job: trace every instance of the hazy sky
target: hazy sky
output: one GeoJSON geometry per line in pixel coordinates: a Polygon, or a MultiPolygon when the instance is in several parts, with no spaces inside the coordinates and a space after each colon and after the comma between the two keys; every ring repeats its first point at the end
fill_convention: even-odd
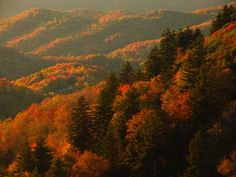
{"type": "Polygon", "coordinates": [[[98,10],[117,9],[144,10],[154,8],[166,8],[174,10],[178,10],[187,11],[192,10],[198,8],[212,6],[228,2],[231,0],[0,0],[0,18],[15,15],[20,12],[30,8],[37,7],[49,8],[64,9],[86,8],[90,8],[98,10]]]}

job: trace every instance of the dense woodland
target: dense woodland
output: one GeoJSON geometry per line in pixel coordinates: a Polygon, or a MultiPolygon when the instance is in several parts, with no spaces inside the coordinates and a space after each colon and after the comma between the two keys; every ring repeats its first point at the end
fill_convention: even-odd
{"type": "MultiPolygon", "coordinates": [[[[15,118],[10,118],[0,121],[0,176],[35,177],[159,177],[236,177],[236,73],[236,8],[232,6],[225,6],[216,17],[211,26],[210,34],[205,36],[200,29],[184,28],[178,31],[167,29],[163,31],[159,45],[154,46],[145,60],[138,66],[137,62],[132,62],[106,58],[103,62],[93,57],[77,63],[75,62],[61,63],[42,70],[27,76],[11,82],[3,78],[0,83],[0,95],[7,93],[16,93],[16,101],[21,92],[33,95],[40,103],[32,105],[27,109],[17,114],[15,118]],[[86,66],[89,62],[96,63],[96,67],[100,66],[102,77],[91,65],[86,66]],[[117,72],[111,72],[105,81],[98,82],[106,77],[110,67],[117,67],[117,72]],[[84,82],[86,87],[78,89],[72,83],[84,82]],[[57,81],[56,88],[48,85],[50,79],[57,81]],[[63,92],[64,84],[69,87],[66,92],[63,92]],[[86,82],[80,76],[87,76],[86,82]],[[24,83],[28,83],[28,88],[24,88],[24,83]],[[73,65],[77,65],[74,71],[73,65]]],[[[26,107],[34,102],[30,100],[26,103],[20,103],[26,107]]],[[[49,59],[48,66],[53,65],[49,59]]],[[[60,57],[56,59],[60,61],[60,57]]]]}

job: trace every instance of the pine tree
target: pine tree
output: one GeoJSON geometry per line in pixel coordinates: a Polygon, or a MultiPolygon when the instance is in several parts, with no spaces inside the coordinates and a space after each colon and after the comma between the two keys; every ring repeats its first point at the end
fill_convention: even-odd
{"type": "Polygon", "coordinates": [[[189,146],[189,155],[187,156],[187,160],[189,164],[189,166],[185,172],[184,177],[209,177],[209,173],[208,175],[209,170],[207,168],[206,153],[207,152],[206,145],[206,136],[204,132],[200,130],[198,131],[197,131],[193,139],[190,141],[189,146]]]}
{"type": "Polygon", "coordinates": [[[232,6],[226,6],[228,5],[224,6],[223,10],[219,12],[212,24],[210,32],[213,33],[221,28],[225,25],[231,22],[236,20],[236,8],[231,5],[232,6]]]}
{"type": "Polygon", "coordinates": [[[72,146],[76,148],[77,148],[81,151],[84,151],[89,148],[89,144],[91,139],[90,135],[89,126],[89,121],[90,117],[89,112],[89,106],[86,100],[82,95],[78,100],[78,102],[74,109],[73,110],[71,115],[69,124],[68,129],[68,139],[72,146]]]}
{"type": "Polygon", "coordinates": [[[191,51],[190,52],[190,57],[183,65],[182,72],[179,85],[180,90],[184,90],[183,91],[191,89],[195,87],[197,82],[198,76],[200,73],[200,69],[204,62],[205,58],[205,54],[204,39],[203,37],[199,37],[193,44],[193,47],[191,51]]]}
{"type": "Polygon", "coordinates": [[[46,176],[51,177],[64,177],[68,176],[66,174],[63,165],[64,167],[63,161],[61,159],[58,159],[54,160],[54,161],[51,166],[51,168],[49,172],[46,176]]]}
{"type": "Polygon", "coordinates": [[[187,28],[183,30],[181,30],[177,33],[176,38],[178,47],[182,48],[183,51],[187,51],[185,50],[188,49],[192,43],[193,37],[193,30],[188,27],[189,28],[187,28]]]}
{"type": "Polygon", "coordinates": [[[125,138],[127,130],[127,122],[131,119],[133,115],[139,112],[140,108],[140,104],[139,95],[136,89],[134,88],[130,88],[126,93],[124,97],[119,103],[116,109],[117,128],[120,140],[121,140],[121,144],[122,148],[124,148],[126,143],[125,140],[125,138]]]}
{"type": "Polygon", "coordinates": [[[28,143],[24,143],[24,144],[21,149],[17,158],[17,167],[18,171],[23,172],[28,171],[26,172],[31,172],[34,168],[33,157],[31,148],[28,143]]]}
{"type": "Polygon", "coordinates": [[[176,58],[177,54],[177,49],[176,34],[175,32],[170,30],[171,29],[166,29],[162,35],[162,39],[160,43],[159,55],[160,59],[161,72],[165,72],[171,68],[176,58]]]}
{"type": "Polygon", "coordinates": [[[43,175],[49,170],[52,162],[52,158],[53,158],[51,149],[46,145],[45,146],[45,142],[41,139],[37,142],[36,146],[37,147],[33,150],[35,166],[35,170],[36,168],[38,172],[38,174],[43,175]]]}
{"type": "MultiPolygon", "coordinates": [[[[115,98],[118,87],[118,79],[117,79],[115,74],[112,73],[108,78],[104,87],[100,92],[97,99],[95,109],[94,115],[92,121],[92,126],[93,136],[95,140],[95,144],[97,144],[97,146],[101,146],[101,145],[103,142],[104,138],[106,135],[107,128],[110,121],[111,120],[114,113],[112,109],[113,102],[115,98]]],[[[101,150],[101,147],[98,148],[101,150]]]]}
{"type": "Polygon", "coordinates": [[[123,84],[129,84],[133,82],[134,80],[134,73],[132,65],[131,66],[130,62],[126,62],[126,63],[123,68],[120,74],[120,83],[123,84]]]}
{"type": "Polygon", "coordinates": [[[149,110],[145,110],[141,112],[132,119],[130,124],[136,125],[136,128],[128,134],[128,143],[126,151],[126,159],[132,171],[136,176],[145,177],[152,177],[163,176],[166,167],[164,162],[162,161],[166,161],[165,157],[167,146],[167,136],[168,138],[167,128],[162,120],[155,111],[149,110]]]}
{"type": "Polygon", "coordinates": [[[159,49],[156,45],[151,51],[146,62],[145,61],[144,70],[145,76],[148,80],[149,79],[159,74],[160,74],[162,66],[162,63],[160,62],[159,53],[159,49]]]}

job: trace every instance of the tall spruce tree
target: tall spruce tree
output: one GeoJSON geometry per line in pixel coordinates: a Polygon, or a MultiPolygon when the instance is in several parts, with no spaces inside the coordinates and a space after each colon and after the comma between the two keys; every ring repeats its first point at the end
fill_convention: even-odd
{"type": "Polygon", "coordinates": [[[78,100],[78,102],[77,104],[73,110],[71,115],[70,120],[68,127],[68,139],[71,144],[74,148],[78,148],[80,151],[84,151],[89,148],[91,138],[89,128],[89,121],[90,117],[89,112],[89,106],[86,100],[82,95],[78,100]]]}
{"type": "Polygon", "coordinates": [[[96,146],[100,146],[99,148],[101,151],[101,147],[103,142],[106,135],[107,129],[109,123],[112,118],[114,112],[113,112],[112,108],[113,102],[115,98],[118,87],[118,80],[115,74],[113,73],[111,73],[108,78],[103,89],[100,92],[97,99],[95,109],[94,115],[92,120],[92,124],[93,138],[94,136],[96,146]]]}
{"type": "Polygon", "coordinates": [[[65,177],[67,176],[64,168],[64,164],[62,160],[61,159],[58,159],[54,160],[51,166],[50,171],[47,173],[46,177],[65,177]]]}
{"type": "MultiPolygon", "coordinates": [[[[126,150],[126,159],[134,175],[142,177],[151,177],[164,176],[166,169],[166,164],[162,161],[167,161],[166,157],[167,143],[168,132],[167,127],[163,121],[157,113],[153,111],[146,111],[141,114],[142,122],[140,122],[136,129],[128,135],[128,144],[126,150]]],[[[137,120],[132,120],[134,125],[139,123],[135,121],[137,120]]]]}
{"type": "Polygon", "coordinates": [[[187,162],[188,160],[189,165],[185,172],[183,177],[208,177],[212,175],[210,174],[209,173],[208,165],[206,158],[207,160],[207,148],[206,135],[202,130],[198,130],[200,131],[197,131],[193,139],[190,141],[189,146],[189,153],[187,157],[187,162]]]}
{"type": "Polygon", "coordinates": [[[148,79],[149,79],[159,74],[160,74],[162,66],[162,64],[159,57],[159,49],[156,45],[151,51],[148,57],[146,63],[145,61],[144,70],[145,78],[148,79]]]}
{"type": "Polygon", "coordinates": [[[36,148],[33,150],[34,160],[35,169],[37,170],[38,174],[43,175],[49,170],[52,162],[53,157],[52,154],[52,150],[45,144],[44,140],[40,139],[36,144],[36,148]]]}
{"type": "Polygon", "coordinates": [[[165,72],[171,68],[176,58],[177,54],[177,49],[176,34],[175,32],[170,30],[171,29],[166,29],[161,36],[162,38],[161,42],[160,43],[159,55],[160,59],[161,72],[165,72]]]}
{"type": "Polygon", "coordinates": [[[123,84],[131,84],[134,80],[134,71],[132,65],[131,66],[130,62],[127,61],[123,67],[123,68],[120,74],[120,83],[123,84]]]}
{"type": "Polygon", "coordinates": [[[191,89],[195,87],[198,79],[200,77],[198,77],[201,71],[200,70],[205,60],[205,55],[206,53],[204,43],[204,38],[200,36],[196,40],[193,44],[193,47],[190,52],[190,56],[189,58],[183,65],[180,81],[179,86],[180,90],[184,90],[183,91],[191,89]]]}
{"type": "Polygon", "coordinates": [[[17,168],[19,172],[31,172],[34,168],[34,164],[32,150],[29,144],[28,143],[24,143],[17,157],[17,168]]]}
{"type": "Polygon", "coordinates": [[[119,103],[116,109],[116,118],[118,123],[117,124],[119,125],[116,125],[118,129],[117,130],[119,135],[118,135],[121,141],[121,145],[123,149],[124,148],[126,144],[125,138],[127,130],[127,123],[132,117],[132,116],[140,111],[140,105],[139,94],[135,88],[130,88],[126,93],[124,97],[119,103]]]}
{"type": "Polygon", "coordinates": [[[225,25],[231,22],[236,20],[236,8],[231,5],[232,6],[226,6],[228,5],[224,6],[223,10],[219,12],[212,24],[210,31],[212,33],[213,33],[221,28],[225,25]]]}
{"type": "Polygon", "coordinates": [[[181,47],[183,51],[187,51],[185,50],[188,49],[192,43],[193,34],[193,30],[188,27],[186,29],[182,30],[179,31],[176,36],[177,44],[180,49],[181,47]]]}

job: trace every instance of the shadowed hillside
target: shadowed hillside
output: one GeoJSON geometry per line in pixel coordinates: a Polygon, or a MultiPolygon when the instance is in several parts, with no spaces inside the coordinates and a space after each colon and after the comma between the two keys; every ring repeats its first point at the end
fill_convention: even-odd
{"type": "Polygon", "coordinates": [[[137,13],[126,11],[97,12],[95,11],[80,10],[67,12],[56,11],[40,9],[33,9],[8,19],[0,23],[0,43],[5,46],[17,48],[21,51],[28,52],[38,55],[47,55],[62,56],[73,55],[77,56],[87,54],[96,53],[107,54],[130,43],[147,40],[154,40],[160,37],[161,32],[168,27],[176,30],[183,27],[197,25],[211,19],[213,15],[209,14],[197,14],[163,10],[159,11],[154,11],[143,13],[137,13]]]}

